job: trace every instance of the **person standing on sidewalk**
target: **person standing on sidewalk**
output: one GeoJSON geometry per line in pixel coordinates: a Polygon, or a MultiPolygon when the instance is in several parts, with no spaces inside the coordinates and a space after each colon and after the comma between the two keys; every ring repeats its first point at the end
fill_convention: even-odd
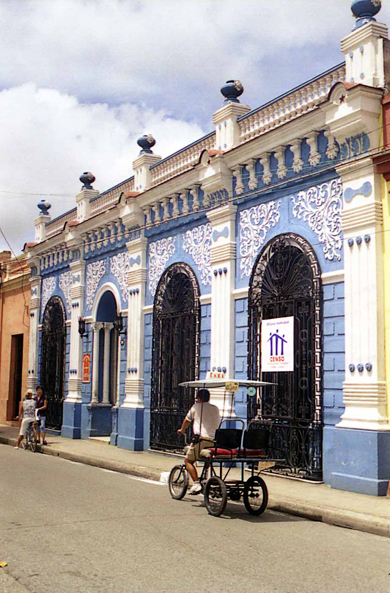
{"type": "Polygon", "coordinates": [[[17,419],[21,418],[21,425],[18,440],[15,449],[19,449],[20,444],[26,434],[28,428],[30,423],[34,422],[35,418],[36,403],[33,397],[33,391],[28,390],[25,395],[25,399],[21,402],[19,415],[17,419]]]}
{"type": "Polygon", "coordinates": [[[200,457],[200,453],[203,449],[213,447],[214,443],[215,434],[220,422],[219,410],[217,406],[209,403],[210,395],[208,389],[199,389],[196,398],[195,403],[191,408],[183,421],[181,428],[177,432],[181,436],[191,424],[193,421],[193,431],[194,435],[185,458],[185,463],[187,470],[193,481],[193,485],[189,491],[189,494],[194,495],[201,493],[202,487],[199,481],[195,463],[200,457]]]}
{"type": "Polygon", "coordinates": [[[47,401],[47,397],[43,393],[42,387],[39,384],[36,388],[37,394],[35,398],[37,408],[38,416],[38,420],[41,421],[37,423],[37,443],[40,444],[41,435],[42,431],[42,444],[47,446],[45,426],[46,417],[47,401]]]}

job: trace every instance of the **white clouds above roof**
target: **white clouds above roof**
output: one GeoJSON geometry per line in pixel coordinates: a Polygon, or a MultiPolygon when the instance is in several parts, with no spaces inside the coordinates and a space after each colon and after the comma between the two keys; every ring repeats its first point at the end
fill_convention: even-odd
{"type": "MultiPolygon", "coordinates": [[[[25,241],[32,240],[37,197],[1,193],[5,191],[68,194],[73,197],[79,189],[78,175],[85,170],[91,170],[97,178],[95,186],[102,191],[131,175],[131,163],[137,154],[136,137],[151,132],[157,141],[155,151],[164,157],[213,129],[212,113],[223,104],[219,89],[228,78],[239,78],[246,88],[242,100],[253,108],[296,85],[342,61],[339,42],[353,27],[349,0],[156,0],[20,0],[0,4],[0,49],[2,60],[0,75],[0,163],[0,183],[1,224],[18,253],[25,241]]],[[[74,206],[74,197],[51,199],[53,217],[74,206]]],[[[390,22],[390,6],[385,6],[379,15],[381,22],[390,22]]]]}

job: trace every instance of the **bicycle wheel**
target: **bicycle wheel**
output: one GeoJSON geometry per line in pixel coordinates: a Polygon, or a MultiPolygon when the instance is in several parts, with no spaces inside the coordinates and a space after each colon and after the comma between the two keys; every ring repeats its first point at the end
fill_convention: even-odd
{"type": "Polygon", "coordinates": [[[267,487],[263,479],[258,476],[252,476],[245,482],[244,489],[243,498],[246,509],[250,515],[261,515],[266,509],[268,502],[268,492],[267,487]]]}
{"type": "Polygon", "coordinates": [[[23,436],[22,445],[23,449],[27,450],[28,446],[29,438],[29,432],[27,429],[27,431],[24,437],[23,436]]]}
{"type": "Polygon", "coordinates": [[[32,452],[36,452],[37,448],[37,440],[36,433],[35,429],[32,429],[30,435],[30,444],[31,450],[32,452]]]}
{"type": "Polygon", "coordinates": [[[169,491],[173,499],[177,500],[181,500],[185,496],[188,486],[188,473],[184,465],[177,465],[172,468],[169,476],[168,483],[169,491]]]}
{"type": "Polygon", "coordinates": [[[220,516],[225,509],[227,502],[227,491],[225,483],[220,478],[216,476],[211,476],[207,482],[205,488],[204,498],[206,506],[208,513],[214,516],[220,516]]]}

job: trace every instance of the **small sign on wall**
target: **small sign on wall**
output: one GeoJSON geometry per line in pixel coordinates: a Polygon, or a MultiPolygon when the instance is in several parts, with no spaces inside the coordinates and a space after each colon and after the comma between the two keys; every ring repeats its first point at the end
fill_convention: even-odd
{"type": "Polygon", "coordinates": [[[261,358],[261,372],[290,372],[294,370],[294,316],[262,320],[261,358]]]}
{"type": "Polygon", "coordinates": [[[85,383],[89,383],[90,381],[90,370],[91,354],[87,353],[88,354],[83,354],[83,363],[82,367],[83,371],[82,376],[82,382],[85,383]]]}

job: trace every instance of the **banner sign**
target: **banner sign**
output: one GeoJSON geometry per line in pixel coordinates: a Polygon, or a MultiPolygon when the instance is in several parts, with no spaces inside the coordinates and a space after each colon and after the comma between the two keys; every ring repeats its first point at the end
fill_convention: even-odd
{"type": "Polygon", "coordinates": [[[90,368],[91,354],[87,353],[88,354],[83,354],[82,375],[82,382],[85,383],[89,383],[90,381],[90,368]]]}
{"type": "Polygon", "coordinates": [[[290,372],[294,370],[294,316],[262,320],[261,358],[261,372],[290,372]]]}

